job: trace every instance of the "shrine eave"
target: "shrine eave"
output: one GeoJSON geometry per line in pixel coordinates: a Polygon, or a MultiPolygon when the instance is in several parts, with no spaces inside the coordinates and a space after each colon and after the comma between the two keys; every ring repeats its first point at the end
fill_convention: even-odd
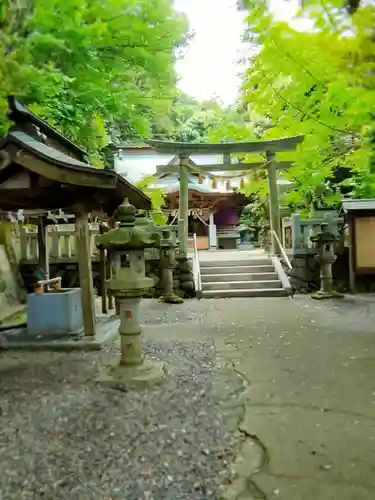
{"type": "Polygon", "coordinates": [[[147,140],[147,143],[159,153],[166,154],[190,155],[195,154],[228,154],[235,153],[239,154],[252,153],[260,153],[264,152],[275,153],[279,152],[292,151],[296,149],[298,145],[302,143],[304,139],[304,135],[263,141],[245,142],[230,142],[213,144],[209,143],[183,143],[179,142],[155,140],[153,139],[147,140]]]}
{"type": "Polygon", "coordinates": [[[70,193],[74,192],[77,202],[89,197],[92,202],[96,195],[100,196],[104,206],[110,211],[115,209],[126,196],[138,208],[149,210],[151,206],[151,200],[139,189],[114,171],[105,169],[95,168],[41,142],[19,130],[10,130],[6,137],[0,140],[0,150],[9,156],[9,161],[4,163],[0,169],[0,208],[4,210],[42,208],[52,209],[65,208],[64,201],[68,202],[69,198],[62,186],[70,186],[70,193]],[[32,174],[49,180],[49,182],[43,189],[40,185],[38,192],[31,189],[3,189],[1,182],[17,174],[20,167],[32,174]]]}
{"type": "Polygon", "coordinates": [[[75,152],[82,160],[88,153],[82,148],[68,139],[53,127],[33,113],[17,99],[13,96],[8,96],[9,114],[9,119],[16,123],[25,122],[29,122],[36,126],[50,137],[54,138],[58,142],[66,146],[70,150],[75,152]]]}

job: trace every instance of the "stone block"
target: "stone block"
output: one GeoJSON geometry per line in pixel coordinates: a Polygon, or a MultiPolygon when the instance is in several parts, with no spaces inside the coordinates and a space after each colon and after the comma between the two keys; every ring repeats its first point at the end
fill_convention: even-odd
{"type": "Polygon", "coordinates": [[[28,334],[33,336],[46,334],[58,337],[74,333],[83,329],[83,320],[81,304],[81,288],[73,288],[71,289],[64,289],[57,291],[46,292],[40,295],[33,293],[28,295],[27,300],[27,312],[28,334]]]}

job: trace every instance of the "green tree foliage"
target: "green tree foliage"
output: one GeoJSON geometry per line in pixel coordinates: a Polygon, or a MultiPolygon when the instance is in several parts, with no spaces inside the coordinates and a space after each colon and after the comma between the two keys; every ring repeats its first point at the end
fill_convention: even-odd
{"type": "Polygon", "coordinates": [[[243,116],[239,109],[231,106],[227,107],[214,100],[209,100],[200,102],[180,91],[174,100],[170,113],[157,122],[155,124],[153,131],[155,137],[182,142],[201,142],[227,140],[243,125],[243,116]]]}
{"type": "Polygon", "coordinates": [[[150,136],[152,123],[162,116],[169,113],[176,91],[175,57],[186,41],[187,25],[186,19],[174,11],[172,0],[82,0],[1,0],[0,8],[0,133],[4,133],[8,124],[6,120],[6,96],[11,93],[20,97],[34,111],[71,139],[85,147],[89,151],[91,161],[99,165],[102,159],[101,150],[112,140],[126,140],[150,136]]]}
{"type": "Polygon", "coordinates": [[[151,200],[152,204],[152,210],[150,214],[152,219],[155,224],[162,225],[166,224],[166,218],[163,213],[162,209],[164,205],[165,199],[165,194],[163,189],[154,187],[153,186],[157,181],[156,177],[150,175],[146,175],[135,185],[140,189],[146,194],[148,195],[151,200]]]}
{"type": "MultiPolygon", "coordinates": [[[[305,134],[305,141],[296,153],[279,154],[280,159],[291,159],[295,161],[295,165],[286,176],[294,182],[294,188],[287,197],[288,203],[296,207],[310,209],[321,202],[326,206],[336,205],[342,195],[360,197],[375,196],[375,126],[374,122],[375,98],[375,5],[364,2],[357,6],[355,14],[350,16],[340,0],[313,1],[305,0],[300,16],[310,18],[314,23],[314,29],[308,32],[298,31],[287,24],[274,21],[262,0],[250,1],[247,38],[260,46],[257,54],[250,62],[243,86],[243,98],[248,105],[251,113],[265,117],[273,126],[264,131],[262,138],[276,138],[291,135],[305,134]]],[[[250,191],[264,191],[264,180],[260,179],[260,183],[252,183],[250,191]]]]}
{"type": "MultiPolygon", "coordinates": [[[[348,13],[352,15],[355,14],[361,5],[361,0],[346,0],[342,3],[341,0],[339,5],[336,1],[336,6],[340,8],[344,7],[343,6],[347,9],[348,13]]],[[[304,7],[318,5],[322,6],[322,0],[301,0],[301,6],[304,7]]]]}

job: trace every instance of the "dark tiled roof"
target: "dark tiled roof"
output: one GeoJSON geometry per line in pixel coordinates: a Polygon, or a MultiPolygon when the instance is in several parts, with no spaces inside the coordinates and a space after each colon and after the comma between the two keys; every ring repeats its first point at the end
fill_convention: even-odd
{"type": "Polygon", "coordinates": [[[58,131],[26,108],[22,103],[13,96],[8,96],[9,110],[9,118],[16,123],[23,119],[37,126],[47,135],[61,143],[66,145],[67,148],[70,149],[80,156],[83,157],[87,155],[87,152],[79,146],[71,141],[58,131]]]}
{"type": "Polygon", "coordinates": [[[66,154],[39,141],[27,134],[21,131],[14,130],[9,132],[8,136],[8,140],[15,142],[19,145],[45,159],[59,165],[64,165],[89,168],[87,164],[76,159],[66,154]]]}
{"type": "Polygon", "coordinates": [[[7,140],[13,142],[43,159],[58,166],[66,167],[81,171],[84,170],[110,178],[116,176],[115,171],[111,170],[97,168],[93,167],[86,163],[80,161],[68,155],[37,140],[25,133],[20,131],[12,131],[7,135],[7,140]]]}
{"type": "MultiPolygon", "coordinates": [[[[151,200],[139,189],[126,179],[119,175],[113,170],[95,168],[82,161],[67,154],[43,142],[23,131],[16,128],[11,128],[6,136],[0,139],[0,149],[4,147],[7,143],[13,143],[19,148],[32,154],[49,164],[55,165],[61,168],[92,175],[98,180],[101,188],[106,188],[115,189],[113,203],[116,197],[128,197],[137,207],[151,209],[151,200]]],[[[63,141],[67,149],[76,155],[77,151],[71,146],[71,143],[60,134],[30,112],[15,99],[11,102],[13,106],[12,110],[23,114],[24,120],[31,122],[43,130],[42,124],[49,129],[44,132],[50,137],[57,134],[60,145],[63,141]]],[[[15,120],[15,116],[10,117],[16,121],[16,127],[20,124],[20,120],[15,120]]],[[[81,153],[86,153],[73,144],[75,148],[80,150],[81,153]]],[[[80,154],[80,158],[84,158],[83,154],[80,154]]]]}

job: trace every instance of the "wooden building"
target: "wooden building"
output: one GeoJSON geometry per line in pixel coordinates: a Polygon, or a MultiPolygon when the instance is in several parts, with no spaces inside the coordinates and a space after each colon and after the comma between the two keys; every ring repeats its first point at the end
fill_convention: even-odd
{"type": "MultiPolygon", "coordinates": [[[[225,173],[200,175],[190,171],[188,182],[189,201],[188,222],[188,244],[190,248],[193,243],[193,233],[197,235],[197,245],[200,250],[206,250],[210,248],[235,248],[240,236],[238,229],[239,219],[242,207],[246,204],[245,197],[236,191],[243,185],[242,176],[225,173]]],[[[164,212],[170,225],[179,221],[180,177],[176,171],[179,161],[179,156],[158,154],[155,150],[149,146],[136,147],[123,145],[119,148],[117,162],[115,162],[115,168],[118,173],[122,173],[134,178],[134,180],[139,179],[144,175],[154,175],[156,180],[153,187],[163,189],[166,195],[166,201],[164,212]],[[169,172],[164,172],[169,167],[171,168],[169,172]]],[[[192,155],[191,159],[192,165],[219,164],[222,160],[221,155],[192,155]]]]}
{"type": "MultiPolygon", "coordinates": [[[[191,249],[193,242],[193,234],[196,234],[198,250],[206,250],[212,248],[225,249],[236,248],[240,235],[238,231],[239,219],[242,208],[246,202],[245,198],[233,188],[229,187],[226,181],[222,187],[212,187],[212,183],[196,174],[190,174],[188,188],[189,207],[188,216],[188,244],[191,249]]],[[[155,185],[164,189],[166,194],[165,212],[171,225],[178,220],[179,214],[180,188],[179,177],[173,174],[160,174],[155,185]]]]}
{"type": "Polygon", "coordinates": [[[9,97],[9,116],[13,124],[6,135],[0,139],[0,209],[3,214],[23,209],[29,223],[35,222],[38,226],[39,267],[48,275],[49,270],[47,236],[48,220],[47,215],[49,211],[61,209],[68,214],[74,214],[77,237],[77,250],[85,333],[87,337],[95,338],[95,314],[88,221],[89,214],[111,215],[126,197],[137,208],[149,210],[151,206],[150,199],[123,177],[110,170],[93,168],[86,162],[87,154],[83,149],[73,143],[26,108],[15,97],[9,97]]]}
{"type": "Polygon", "coordinates": [[[373,281],[375,274],[375,199],[349,199],[342,202],[342,209],[348,229],[349,263],[349,282],[351,294],[357,292],[357,280],[369,279],[373,281]]]}

